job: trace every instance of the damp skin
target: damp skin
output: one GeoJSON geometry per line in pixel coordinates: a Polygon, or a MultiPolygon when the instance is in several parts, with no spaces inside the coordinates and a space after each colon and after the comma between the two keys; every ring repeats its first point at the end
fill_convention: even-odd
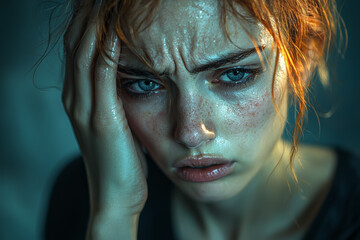
{"type": "MultiPolygon", "coordinates": [[[[234,45],[226,37],[220,23],[217,2],[183,1],[167,1],[159,7],[159,14],[151,26],[139,34],[137,45],[152,61],[152,67],[159,73],[168,73],[164,78],[169,89],[162,87],[145,97],[132,94],[125,87],[121,87],[119,94],[122,100],[130,128],[140,143],[147,151],[156,163],[171,180],[191,198],[203,202],[211,202],[227,199],[241,192],[244,188],[268,162],[277,157],[274,150],[280,139],[284,126],[282,119],[286,119],[287,99],[286,73],[284,65],[280,63],[276,73],[274,93],[275,101],[279,108],[279,114],[275,111],[271,90],[275,53],[271,51],[273,44],[270,34],[259,24],[242,24],[236,19],[229,17],[229,29],[234,45]],[[173,165],[178,160],[199,154],[216,155],[236,162],[233,172],[225,178],[210,182],[196,184],[182,181],[176,177],[173,165]],[[254,48],[254,44],[242,26],[246,26],[258,45],[264,47],[261,58],[255,53],[235,63],[231,63],[221,67],[196,73],[190,72],[193,68],[225,54],[241,50],[254,48]],[[221,84],[216,77],[220,73],[236,67],[260,70],[246,84],[235,86],[226,86],[221,84]],[[169,99],[171,104],[169,109],[169,99]]],[[[124,47],[118,64],[144,70],[148,69],[124,47]]],[[[119,73],[119,79],[144,79],[144,77],[119,73]]]]}

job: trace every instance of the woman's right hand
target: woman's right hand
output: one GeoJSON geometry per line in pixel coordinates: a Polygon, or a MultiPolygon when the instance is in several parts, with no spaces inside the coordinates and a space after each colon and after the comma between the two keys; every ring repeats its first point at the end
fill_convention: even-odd
{"type": "Polygon", "coordinates": [[[128,125],[122,105],[116,90],[117,63],[120,53],[120,42],[114,30],[108,34],[107,45],[105,49],[114,62],[98,53],[96,47],[96,32],[98,21],[99,4],[94,6],[90,0],[83,0],[78,12],[74,16],[65,35],[66,71],[65,81],[62,98],[65,109],[71,122],[85,162],[90,194],[90,219],[88,225],[87,239],[132,239],[136,238],[137,221],[147,198],[146,168],[143,154],[139,146],[134,139],[128,125]]]}

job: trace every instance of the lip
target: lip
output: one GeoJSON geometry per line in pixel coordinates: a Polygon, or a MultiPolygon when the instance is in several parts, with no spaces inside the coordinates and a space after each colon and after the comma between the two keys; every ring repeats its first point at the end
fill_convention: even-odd
{"type": "Polygon", "coordinates": [[[197,156],[193,157],[186,158],[174,164],[178,177],[185,181],[194,182],[208,182],[217,180],[226,176],[231,173],[234,167],[235,163],[234,161],[230,161],[226,159],[212,156],[197,156]]]}

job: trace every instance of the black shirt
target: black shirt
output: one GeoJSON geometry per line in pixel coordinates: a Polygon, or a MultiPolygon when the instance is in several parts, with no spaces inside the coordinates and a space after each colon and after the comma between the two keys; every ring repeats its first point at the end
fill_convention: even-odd
{"type": "MultiPolygon", "coordinates": [[[[328,194],[318,214],[306,234],[303,240],[347,240],[360,239],[360,159],[341,149],[336,149],[337,155],[337,164],[336,171],[332,185],[328,194]]],[[[80,157],[66,166],[57,179],[51,195],[45,227],[45,240],[65,239],[69,240],[76,239],[85,239],[86,228],[89,215],[89,198],[85,167],[80,157]]],[[[149,170],[148,185],[149,192],[147,201],[143,210],[140,216],[138,232],[138,239],[143,240],[170,240],[175,239],[173,232],[170,213],[170,196],[172,185],[168,179],[151,160],[148,163],[149,170]]]]}

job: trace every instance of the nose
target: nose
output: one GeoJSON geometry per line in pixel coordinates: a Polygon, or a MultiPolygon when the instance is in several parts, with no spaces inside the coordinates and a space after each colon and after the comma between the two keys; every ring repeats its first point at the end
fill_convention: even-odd
{"type": "Polygon", "coordinates": [[[182,101],[176,106],[177,110],[175,114],[175,120],[176,124],[174,137],[176,142],[190,149],[197,148],[209,141],[215,138],[215,130],[214,125],[209,119],[205,119],[203,115],[210,116],[210,114],[204,114],[206,111],[206,106],[201,104],[202,100],[192,99],[192,101],[189,97],[186,101],[182,101]]]}

